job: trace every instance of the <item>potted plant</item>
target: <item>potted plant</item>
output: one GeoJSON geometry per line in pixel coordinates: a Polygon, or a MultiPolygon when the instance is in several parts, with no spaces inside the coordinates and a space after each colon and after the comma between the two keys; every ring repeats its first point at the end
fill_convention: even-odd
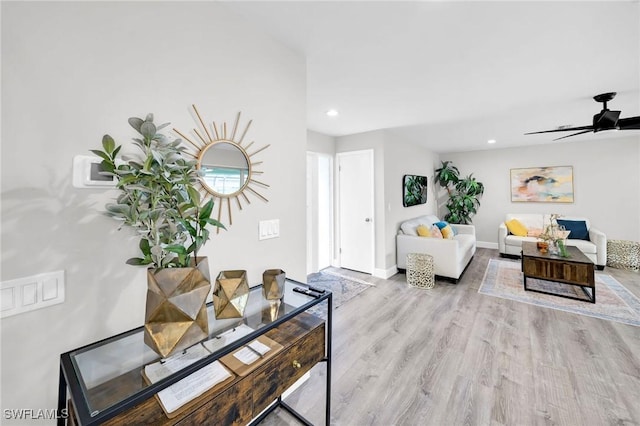
{"type": "Polygon", "coordinates": [[[148,265],[148,286],[145,322],[145,342],[163,357],[187,347],[208,336],[208,326],[205,302],[211,287],[207,260],[197,256],[198,251],[210,237],[208,225],[224,228],[222,224],[211,217],[213,206],[212,198],[202,205],[200,194],[194,185],[199,177],[196,161],[187,157],[179,139],[171,140],[160,132],[168,123],[156,127],[153,121],[153,114],[148,114],[145,119],[133,117],[127,121],[141,135],[133,140],[140,153],[129,158],[121,158],[121,149],[109,134],[102,138],[102,150],[90,150],[103,159],[101,165],[106,174],[115,176],[120,193],[115,202],[106,205],[107,214],[135,230],[139,236],[140,256],[126,260],[129,265],[148,265]],[[186,297],[187,292],[195,296],[186,297]]]}
{"type": "Polygon", "coordinates": [[[449,198],[446,205],[448,212],[443,219],[451,223],[460,224],[472,224],[472,216],[476,214],[480,204],[479,198],[484,193],[484,185],[476,180],[471,174],[464,178],[460,178],[459,169],[453,165],[451,161],[443,161],[440,168],[435,170],[435,179],[441,187],[446,188],[449,198]]]}

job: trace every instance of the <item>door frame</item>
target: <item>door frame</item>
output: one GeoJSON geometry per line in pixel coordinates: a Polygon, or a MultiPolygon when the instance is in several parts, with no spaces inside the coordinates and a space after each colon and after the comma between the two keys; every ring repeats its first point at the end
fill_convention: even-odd
{"type": "Polygon", "coordinates": [[[374,149],[362,149],[364,150],[344,151],[336,154],[336,165],[335,169],[336,175],[335,181],[336,187],[336,237],[335,241],[336,245],[334,252],[336,253],[336,266],[341,268],[341,254],[342,236],[341,232],[342,224],[342,210],[341,201],[342,188],[340,175],[341,163],[342,158],[348,156],[365,154],[369,157],[370,167],[370,178],[371,192],[373,196],[372,210],[370,214],[373,224],[371,228],[371,239],[372,243],[371,252],[371,271],[367,272],[372,275],[376,269],[375,261],[376,245],[375,231],[377,226],[377,221],[375,215],[375,174],[374,149]]]}
{"type": "Polygon", "coordinates": [[[319,235],[319,216],[314,215],[313,208],[318,207],[313,199],[313,194],[307,193],[307,204],[306,208],[307,226],[307,273],[314,273],[325,267],[334,265],[336,240],[335,239],[335,193],[335,159],[333,155],[325,153],[312,151],[307,151],[307,190],[312,191],[317,190],[319,181],[318,177],[319,173],[319,160],[324,159],[328,160],[328,197],[329,205],[327,210],[320,213],[328,215],[329,227],[329,242],[328,247],[323,248],[328,250],[329,264],[321,266],[319,263],[321,248],[319,244],[320,240],[319,235]],[[309,169],[309,162],[313,163],[309,169]]]}

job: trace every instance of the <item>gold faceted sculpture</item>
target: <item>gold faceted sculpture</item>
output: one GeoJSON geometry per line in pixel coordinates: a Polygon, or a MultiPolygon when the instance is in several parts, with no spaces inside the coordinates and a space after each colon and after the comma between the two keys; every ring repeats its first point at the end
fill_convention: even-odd
{"type": "Polygon", "coordinates": [[[285,271],[278,269],[270,269],[263,272],[263,292],[265,299],[270,300],[278,300],[283,298],[284,294],[284,289],[286,276],[285,271]]]}
{"type": "Polygon", "coordinates": [[[242,317],[247,304],[249,293],[249,287],[246,276],[246,270],[233,270],[229,271],[221,271],[216,280],[213,293],[213,299],[216,319],[235,318],[242,317]]]}
{"type": "Polygon", "coordinates": [[[207,258],[197,258],[197,265],[192,261],[194,267],[182,268],[176,268],[148,269],[147,275],[148,285],[145,320],[145,327],[144,340],[147,345],[164,358],[189,347],[198,342],[208,337],[208,325],[207,312],[205,303],[211,287],[209,270],[207,258]]]}
{"type": "Polygon", "coordinates": [[[280,315],[280,309],[282,304],[281,300],[268,300],[268,307],[263,307],[262,314],[262,320],[264,324],[268,324],[276,320],[280,315]]]}

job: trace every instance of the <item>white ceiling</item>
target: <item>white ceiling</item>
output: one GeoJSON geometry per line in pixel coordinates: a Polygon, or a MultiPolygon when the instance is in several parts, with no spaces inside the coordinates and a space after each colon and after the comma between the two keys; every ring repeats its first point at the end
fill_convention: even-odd
{"type": "MultiPolygon", "coordinates": [[[[635,1],[582,1],[486,2],[482,1],[394,2],[323,2],[319,1],[275,2],[268,1],[224,3],[231,9],[307,58],[307,116],[309,129],[329,135],[338,136],[388,128],[405,139],[425,146],[437,152],[498,148],[548,142],[566,134],[525,136],[524,132],[552,129],[562,125],[588,125],[602,106],[591,99],[593,95],[614,90],[619,94],[609,105],[609,109],[622,110],[621,117],[640,115],[640,2],[635,1]],[[324,113],[333,107],[339,111],[339,117],[329,117],[324,113]],[[487,145],[487,139],[497,139],[496,145],[487,145]]],[[[608,132],[608,136],[640,135],[640,131],[608,132]]],[[[603,137],[604,133],[577,136],[566,141],[603,137]]]]}

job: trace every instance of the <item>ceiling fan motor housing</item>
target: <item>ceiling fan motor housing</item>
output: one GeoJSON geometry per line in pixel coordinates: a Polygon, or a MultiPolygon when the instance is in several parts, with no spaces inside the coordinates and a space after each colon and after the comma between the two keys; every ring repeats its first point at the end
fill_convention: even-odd
{"type": "Polygon", "coordinates": [[[612,111],[604,108],[601,112],[593,116],[593,128],[595,132],[606,130],[618,129],[617,123],[621,112],[619,111],[612,111]]]}

